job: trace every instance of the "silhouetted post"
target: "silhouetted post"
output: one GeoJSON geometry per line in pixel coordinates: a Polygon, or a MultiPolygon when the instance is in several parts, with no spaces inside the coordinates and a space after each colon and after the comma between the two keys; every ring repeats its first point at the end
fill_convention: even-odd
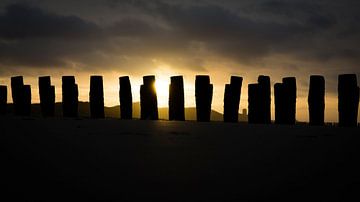
{"type": "Polygon", "coordinates": [[[16,115],[23,115],[24,113],[24,103],[25,105],[24,98],[24,88],[23,77],[21,76],[14,76],[16,77],[11,77],[11,87],[13,103],[14,113],[16,115]]]}
{"type": "Polygon", "coordinates": [[[104,101],[103,84],[103,80],[102,76],[91,76],[90,79],[90,91],[89,95],[90,105],[90,110],[91,118],[103,118],[105,117],[104,108],[104,101]]]}
{"type": "Polygon", "coordinates": [[[248,123],[261,123],[261,119],[260,121],[261,116],[260,112],[260,108],[259,108],[261,100],[260,95],[260,88],[259,84],[249,84],[248,87],[248,123]]]}
{"type": "Polygon", "coordinates": [[[53,117],[55,114],[55,86],[50,86],[49,102],[49,106],[47,107],[49,107],[48,116],[53,117]]]}
{"type": "Polygon", "coordinates": [[[210,77],[206,75],[198,75],[196,76],[195,85],[195,91],[196,103],[197,121],[206,122],[210,121],[211,113],[211,106],[213,90],[213,86],[210,82],[210,77]]]}
{"type": "Polygon", "coordinates": [[[132,119],[132,99],[131,84],[128,76],[124,76],[119,78],[120,88],[119,92],[120,100],[120,115],[121,119],[132,119]]]}
{"type": "Polygon", "coordinates": [[[73,76],[63,76],[62,79],[62,98],[63,116],[66,117],[77,117],[78,115],[78,87],[76,83],[75,82],[75,77],[73,76]]]}
{"type": "Polygon", "coordinates": [[[262,101],[259,101],[259,122],[265,124],[270,124],[271,122],[271,94],[270,77],[268,76],[261,75],[258,77],[259,93],[259,99],[262,101]]]}
{"type": "Polygon", "coordinates": [[[0,85],[0,115],[5,115],[7,112],[7,86],[0,85]]]}
{"type": "Polygon", "coordinates": [[[143,79],[143,85],[141,85],[140,90],[140,95],[141,115],[141,119],[146,120],[146,119],[153,120],[158,120],[158,115],[157,98],[155,86],[155,76],[150,75],[152,76],[144,76],[143,79]]]}
{"type": "Polygon", "coordinates": [[[39,87],[40,103],[42,115],[45,117],[54,116],[54,105],[55,99],[56,98],[52,99],[53,96],[55,97],[55,93],[53,94],[52,93],[51,81],[50,76],[42,76],[44,77],[39,77],[39,82],[38,80],[39,87]]]}
{"type": "Polygon", "coordinates": [[[30,116],[31,114],[31,86],[29,85],[24,85],[24,108],[23,115],[26,116],[30,116]]]}
{"type": "Polygon", "coordinates": [[[359,88],[357,85],[357,81],[356,74],[343,74],[338,76],[338,102],[339,122],[339,126],[342,126],[353,127],[357,126],[357,121],[359,101],[359,88]]]}
{"type": "Polygon", "coordinates": [[[284,105],[285,101],[285,96],[282,83],[276,83],[274,86],[274,93],[275,111],[275,123],[278,124],[285,124],[286,115],[285,114],[286,109],[284,105]]]}
{"type": "Polygon", "coordinates": [[[310,81],[308,98],[309,114],[309,124],[312,125],[324,125],[324,119],[325,99],[325,80],[323,76],[317,75],[313,75],[311,76],[310,77],[310,81]]]}
{"type": "Polygon", "coordinates": [[[240,100],[242,81],[242,77],[232,76],[231,75],[231,79],[230,84],[226,84],[225,86],[224,99],[224,112],[223,119],[224,117],[224,122],[238,122],[238,115],[240,100]]]}
{"type": "Polygon", "coordinates": [[[285,123],[288,124],[295,124],[296,120],[296,94],[297,96],[296,89],[296,78],[294,77],[285,77],[287,78],[283,78],[283,89],[285,102],[284,105],[286,114],[285,123]]]}
{"type": "Polygon", "coordinates": [[[184,92],[183,77],[181,76],[172,76],[171,78],[171,82],[169,86],[169,120],[173,120],[184,121],[185,119],[184,100],[184,92]]]}

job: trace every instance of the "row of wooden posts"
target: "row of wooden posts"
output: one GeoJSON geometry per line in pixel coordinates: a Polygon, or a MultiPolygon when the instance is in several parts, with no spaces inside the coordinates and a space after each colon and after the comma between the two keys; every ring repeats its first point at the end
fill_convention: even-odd
{"type": "MultiPolygon", "coordinates": [[[[357,122],[359,99],[359,89],[357,82],[356,74],[343,74],[338,76],[338,104],[339,126],[356,126],[357,122]]],[[[271,90],[270,77],[262,75],[258,77],[258,83],[248,85],[248,123],[271,124],[271,114],[270,110],[271,102],[271,90]]],[[[295,124],[296,106],[296,77],[286,77],[279,83],[274,84],[275,110],[275,123],[280,124],[295,124]]],[[[310,77],[310,85],[308,97],[309,115],[309,123],[312,125],[324,125],[325,97],[325,81],[324,76],[314,75],[310,77]]],[[[197,75],[195,82],[195,90],[197,121],[210,121],[213,86],[210,82],[210,77],[206,75],[197,75]]],[[[225,84],[224,103],[224,122],[237,122],[243,77],[231,76],[230,84],[225,84]]],[[[156,91],[154,87],[155,76],[143,76],[143,84],[140,88],[140,93],[141,119],[158,120],[158,112],[156,91]]],[[[15,115],[29,116],[31,112],[31,89],[30,85],[24,85],[22,76],[11,77],[11,87],[14,111],[15,115]]],[[[184,98],[184,88],[182,76],[172,76],[169,88],[169,120],[185,121],[184,98]]],[[[62,76],[62,104],[64,117],[78,117],[78,87],[73,76],[62,76]]],[[[104,118],[104,104],[103,81],[102,76],[90,76],[90,92],[89,96],[90,104],[90,113],[92,118],[104,118]]],[[[55,108],[55,88],[51,83],[50,76],[39,77],[39,89],[41,110],[43,117],[50,117],[54,116],[55,108]]],[[[132,97],[130,80],[128,76],[119,77],[120,116],[123,119],[132,119],[132,97]]],[[[0,114],[6,114],[7,96],[7,86],[0,86],[0,114]]]]}

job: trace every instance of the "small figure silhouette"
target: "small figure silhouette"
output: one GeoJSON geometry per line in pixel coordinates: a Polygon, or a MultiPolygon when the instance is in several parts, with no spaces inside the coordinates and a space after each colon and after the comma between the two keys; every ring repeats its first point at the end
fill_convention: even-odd
{"type": "Polygon", "coordinates": [[[196,76],[195,85],[195,91],[196,103],[197,121],[202,122],[208,122],[210,121],[211,113],[211,107],[213,91],[213,86],[210,82],[210,77],[206,75],[198,75],[196,76]]]}
{"type": "Polygon", "coordinates": [[[132,119],[132,99],[131,84],[128,76],[124,76],[119,78],[120,90],[119,89],[120,105],[120,115],[121,119],[132,119]]]}
{"type": "Polygon", "coordinates": [[[359,102],[359,88],[357,85],[357,81],[356,74],[343,74],[338,76],[338,106],[339,122],[339,126],[354,127],[358,126],[357,125],[358,110],[359,102]]]}
{"type": "Polygon", "coordinates": [[[239,106],[240,102],[241,90],[243,78],[241,77],[235,76],[231,76],[230,83],[225,85],[224,100],[224,112],[223,116],[224,122],[238,122],[239,113],[239,106]]]}
{"type": "Polygon", "coordinates": [[[105,118],[104,107],[104,99],[103,84],[103,80],[102,76],[91,76],[90,79],[90,91],[89,95],[90,105],[90,114],[91,118],[105,118]]]}
{"type": "Polygon", "coordinates": [[[141,115],[141,119],[144,120],[158,120],[158,115],[157,98],[155,86],[155,76],[151,75],[149,76],[144,76],[143,79],[143,85],[141,85],[140,90],[140,95],[141,115]]]}
{"type": "Polygon", "coordinates": [[[0,115],[5,115],[7,112],[7,86],[0,85],[0,115]]]}
{"type": "Polygon", "coordinates": [[[310,77],[310,81],[308,99],[309,119],[309,124],[312,125],[324,125],[324,120],[325,100],[325,80],[323,76],[317,75],[313,75],[311,76],[310,77]]]}
{"type": "Polygon", "coordinates": [[[63,116],[66,117],[77,117],[78,115],[78,87],[76,83],[75,82],[75,77],[73,76],[63,76],[62,79],[62,98],[63,116]]]}
{"type": "Polygon", "coordinates": [[[184,90],[183,77],[181,76],[173,76],[170,78],[171,82],[169,86],[169,120],[171,120],[184,121],[185,119],[184,98],[184,90]]]}

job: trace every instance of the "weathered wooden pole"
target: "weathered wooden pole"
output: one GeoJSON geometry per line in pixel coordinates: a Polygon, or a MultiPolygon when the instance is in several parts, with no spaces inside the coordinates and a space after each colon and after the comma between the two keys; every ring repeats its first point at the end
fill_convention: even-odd
{"type": "Polygon", "coordinates": [[[0,85],[0,115],[5,115],[7,112],[7,86],[0,85]]]}
{"type": "Polygon", "coordinates": [[[283,83],[283,88],[285,101],[284,106],[286,110],[285,111],[286,113],[285,124],[289,124],[291,125],[296,123],[296,99],[297,95],[296,88],[296,78],[294,77],[286,77],[282,79],[283,83]]]}
{"type": "Polygon", "coordinates": [[[238,122],[238,118],[239,114],[238,115],[240,101],[242,82],[242,77],[235,76],[231,76],[230,84],[226,84],[225,86],[224,99],[224,114],[223,116],[224,122],[238,122]]]}
{"type": "Polygon", "coordinates": [[[311,75],[310,78],[309,92],[308,96],[309,122],[310,125],[324,125],[324,120],[325,100],[325,80],[323,76],[317,75],[311,75]]]}
{"type": "Polygon", "coordinates": [[[128,76],[124,76],[119,78],[120,90],[119,89],[120,105],[120,115],[121,119],[132,119],[132,98],[131,85],[130,80],[128,76]]]}
{"type": "Polygon", "coordinates": [[[261,123],[260,104],[261,100],[260,95],[260,88],[259,84],[248,84],[248,123],[261,123]]]}
{"type": "Polygon", "coordinates": [[[171,120],[184,121],[185,119],[184,98],[184,90],[183,77],[181,76],[173,76],[170,78],[171,82],[169,86],[169,120],[171,120]]]}
{"type": "Polygon", "coordinates": [[[78,115],[78,87],[76,83],[75,82],[75,77],[73,76],[63,76],[62,79],[62,98],[63,116],[66,117],[77,117],[78,115]]]}
{"type": "Polygon", "coordinates": [[[30,116],[31,114],[31,97],[32,99],[31,92],[31,86],[29,85],[24,85],[24,108],[23,115],[26,116],[30,116]]]}
{"type": "Polygon", "coordinates": [[[14,76],[16,77],[11,77],[11,89],[13,102],[14,114],[17,115],[23,115],[24,113],[24,103],[25,105],[24,98],[24,88],[23,77],[21,76],[14,76]]]}
{"type": "Polygon", "coordinates": [[[49,117],[54,116],[55,98],[55,92],[53,92],[51,84],[51,80],[50,76],[41,76],[43,77],[39,77],[38,83],[39,87],[40,103],[41,108],[42,116],[47,117],[49,117]]]}
{"type": "Polygon", "coordinates": [[[296,123],[296,78],[294,77],[285,77],[287,78],[283,78],[282,83],[277,83],[274,85],[275,109],[275,123],[280,124],[287,124],[291,125],[296,123]]]}
{"type": "Polygon", "coordinates": [[[146,120],[158,120],[158,115],[157,98],[155,86],[155,76],[151,75],[149,76],[144,76],[143,79],[143,85],[141,85],[140,90],[140,95],[141,115],[141,119],[146,120]]]}
{"type": "Polygon", "coordinates": [[[259,122],[265,124],[270,124],[271,122],[271,94],[270,77],[268,76],[261,75],[258,77],[259,93],[259,99],[262,101],[259,101],[259,122]]]}
{"type": "Polygon", "coordinates": [[[197,116],[197,121],[203,122],[207,122],[210,121],[211,113],[211,106],[213,90],[213,86],[210,82],[210,77],[206,75],[198,75],[196,76],[195,85],[196,108],[197,116]]]}
{"type": "Polygon", "coordinates": [[[90,114],[91,118],[103,118],[105,117],[104,108],[104,101],[103,82],[103,77],[101,76],[91,76],[90,79],[90,91],[89,95],[90,105],[90,114]]]}
{"type": "Polygon", "coordinates": [[[357,85],[357,79],[356,74],[343,74],[338,76],[338,104],[339,122],[339,126],[353,127],[357,126],[357,121],[359,101],[359,88],[357,85]]]}
{"type": "Polygon", "coordinates": [[[285,124],[286,114],[286,109],[284,106],[285,100],[285,96],[282,83],[276,83],[274,86],[274,94],[275,112],[275,123],[278,124],[285,124]]]}
{"type": "Polygon", "coordinates": [[[271,122],[271,111],[270,113],[271,99],[270,78],[269,76],[260,75],[258,78],[258,83],[254,84],[249,84],[248,87],[248,94],[249,110],[248,121],[249,123],[270,124],[271,122]]]}

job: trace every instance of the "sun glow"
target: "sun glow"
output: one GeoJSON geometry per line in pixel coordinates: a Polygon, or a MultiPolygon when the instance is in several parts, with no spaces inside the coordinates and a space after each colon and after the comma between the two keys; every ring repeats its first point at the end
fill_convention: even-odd
{"type": "Polygon", "coordinates": [[[168,103],[169,89],[169,83],[168,78],[165,79],[161,77],[157,77],[155,83],[156,94],[157,92],[158,105],[161,107],[167,107],[168,103]]]}

